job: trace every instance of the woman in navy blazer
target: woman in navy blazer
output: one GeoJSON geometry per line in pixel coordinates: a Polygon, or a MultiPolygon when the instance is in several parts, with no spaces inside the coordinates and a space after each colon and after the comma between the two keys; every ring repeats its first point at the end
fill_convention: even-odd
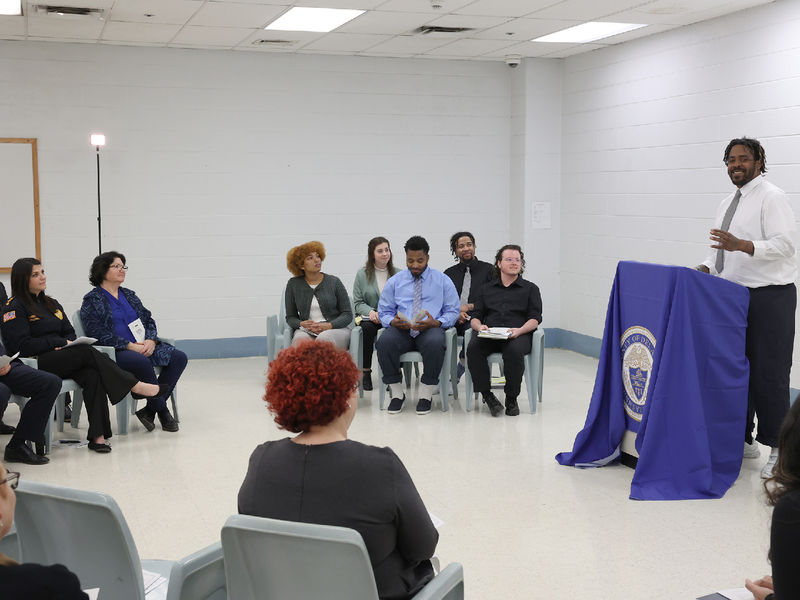
{"type": "Polygon", "coordinates": [[[121,286],[125,279],[127,269],[125,255],[114,251],[99,254],[91,265],[89,280],[95,287],[84,296],[80,312],[86,335],[97,338],[99,345],[115,347],[117,363],[142,381],[160,384],[161,392],[158,396],[147,399],[147,405],[135,413],[148,432],[154,430],[156,415],[164,431],[173,432],[178,431],[178,425],[167,407],[166,401],[187,364],[187,357],[185,353],[158,338],[156,325],[150,312],[132,290],[121,286]],[[154,366],[162,367],[161,375],[156,375],[154,366]]]}

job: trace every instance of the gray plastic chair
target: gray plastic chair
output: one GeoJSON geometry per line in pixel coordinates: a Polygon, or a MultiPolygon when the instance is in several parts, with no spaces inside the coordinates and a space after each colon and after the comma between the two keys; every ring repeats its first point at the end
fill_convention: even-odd
{"type": "MultiPolygon", "coordinates": [[[[369,557],[361,536],[352,529],[322,525],[291,522],[244,515],[230,516],[221,531],[227,586],[230,598],[240,600],[379,600],[369,557]]],[[[459,563],[449,565],[415,596],[414,600],[432,599],[463,600],[463,568],[459,563]]]]}
{"type": "Polygon", "coordinates": [[[0,553],[10,558],[19,561],[19,548],[18,537],[16,531],[16,526],[13,524],[8,534],[1,539],[0,540],[0,553]]]}
{"type": "MultiPolygon", "coordinates": [[[[524,357],[524,379],[531,413],[535,413],[537,405],[536,400],[538,394],[538,401],[542,403],[543,375],[543,366],[545,343],[545,331],[540,327],[534,331],[533,335],[531,352],[524,357]]],[[[466,411],[472,411],[473,399],[477,397],[477,393],[473,393],[473,384],[468,365],[465,374],[466,398],[466,411]]],[[[502,353],[492,353],[487,358],[490,364],[495,363],[503,365],[502,353]]],[[[474,331],[470,329],[465,332],[465,345],[468,346],[474,331]]]]}
{"type": "MultiPolygon", "coordinates": [[[[452,359],[453,354],[458,352],[455,346],[457,334],[454,326],[445,330],[446,350],[439,378],[439,395],[441,400],[443,413],[449,409],[448,398],[448,384],[450,384],[454,399],[458,401],[458,392],[457,385],[458,381],[455,363],[452,359]]],[[[401,354],[400,363],[408,363],[403,365],[406,382],[406,388],[410,388],[410,369],[411,363],[422,362],[422,354],[416,351],[401,354]]],[[[376,360],[377,370],[380,410],[384,409],[386,390],[386,386],[383,382],[380,362],[376,360]]],[[[376,341],[385,330],[381,329],[376,337],[376,341]]]]}
{"type": "Polygon", "coordinates": [[[17,490],[16,521],[21,561],[43,564],[62,564],[77,575],[83,588],[99,588],[102,600],[145,600],[141,568],[158,573],[169,580],[167,600],[221,600],[226,598],[221,545],[216,543],[180,561],[151,560],[141,561],[128,526],[116,502],[105,494],[22,480],[17,490]]]}
{"type": "MultiPolygon", "coordinates": [[[[58,426],[58,431],[63,432],[65,404],[66,394],[71,392],[75,398],[80,398],[82,402],[82,389],[73,379],[62,379],[62,383],[60,391],[47,422],[45,430],[45,452],[49,453],[51,449],[53,439],[52,424],[55,416],[58,426]]],[[[9,401],[18,405],[20,410],[23,410],[29,399],[28,397],[12,394],[9,401]]],[[[37,359],[29,358],[20,358],[19,360],[24,364],[32,368],[38,369],[38,363],[37,359]]],[[[2,342],[2,336],[0,333],[0,342],[2,342]]]]}
{"type": "MultiPolygon", "coordinates": [[[[137,405],[137,399],[134,399],[131,394],[127,394],[116,406],[117,418],[117,426],[119,434],[128,434],[130,415],[135,414],[137,405]]],[[[77,426],[82,408],[82,398],[73,402],[73,408],[71,424],[74,429],[77,426]]],[[[86,335],[80,316],[80,312],[76,311],[73,315],[72,323],[77,335],[82,336],[86,335]]],[[[177,406],[177,385],[173,390],[170,396],[175,420],[179,423],[179,416],[177,406]]],[[[112,347],[95,345],[94,348],[106,354],[116,362],[116,350],[112,347]]],[[[158,338],[174,346],[176,342],[170,338],[162,338],[158,338]]],[[[156,366],[155,371],[157,375],[161,373],[161,367],[156,366]]]]}

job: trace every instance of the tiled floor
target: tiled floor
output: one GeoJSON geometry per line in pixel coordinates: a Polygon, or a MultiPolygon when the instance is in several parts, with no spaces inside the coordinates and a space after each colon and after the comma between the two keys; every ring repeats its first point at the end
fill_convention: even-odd
{"type": "MultiPolygon", "coordinates": [[[[557,465],[553,457],[557,452],[570,449],[576,432],[582,427],[598,361],[566,351],[547,349],[543,403],[534,416],[527,412],[527,400],[521,401],[522,415],[492,419],[486,411],[466,413],[463,399],[451,402],[451,410],[416,416],[414,391],[403,413],[392,416],[378,409],[377,391],[364,397],[349,437],[367,443],[392,447],[405,463],[430,511],[444,520],[437,552],[443,564],[456,560],[464,565],[468,598],[529,599],[537,598],[604,599],[690,599],[720,589],[743,586],[744,577],[757,577],[769,572],[767,560],[769,511],[764,504],[759,471],[764,460],[746,460],[738,481],[721,501],[639,502],[627,499],[632,472],[621,465],[582,471],[557,465]]],[[[127,518],[142,558],[178,558],[216,540],[225,518],[237,511],[236,498],[252,449],[261,441],[282,437],[262,404],[264,358],[191,361],[180,385],[181,432],[170,434],[158,430],[147,434],[134,418],[129,435],[112,437],[113,453],[101,456],[83,449],[55,447],[50,465],[39,467],[20,466],[24,478],[104,491],[115,497],[127,518]]],[[[86,437],[85,418],[78,430],[65,429],[64,436],[86,437]]],[[[16,422],[16,407],[9,407],[7,422],[16,422]]]]}

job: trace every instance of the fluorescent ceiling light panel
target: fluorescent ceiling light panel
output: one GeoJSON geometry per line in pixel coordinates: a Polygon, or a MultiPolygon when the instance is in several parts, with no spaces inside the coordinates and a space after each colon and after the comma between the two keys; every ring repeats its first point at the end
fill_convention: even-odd
{"type": "Polygon", "coordinates": [[[22,15],[21,0],[0,0],[0,15],[18,16],[22,15]]]}
{"type": "Polygon", "coordinates": [[[365,12],[364,10],[320,8],[294,7],[264,28],[268,30],[295,31],[323,32],[327,33],[350,21],[365,12]]]}
{"type": "Polygon", "coordinates": [[[589,22],[569,28],[531,40],[535,42],[572,43],[586,43],[616,35],[637,29],[647,26],[646,24],[620,23],[606,22],[589,22]]]}

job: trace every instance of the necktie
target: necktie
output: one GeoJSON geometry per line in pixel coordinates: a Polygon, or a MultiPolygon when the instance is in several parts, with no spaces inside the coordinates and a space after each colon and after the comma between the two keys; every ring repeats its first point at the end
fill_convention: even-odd
{"type": "Polygon", "coordinates": [[[460,302],[462,306],[468,303],[469,294],[471,285],[471,278],[470,267],[467,265],[465,273],[460,298],[460,302]]]}
{"type": "MultiPolygon", "coordinates": [[[[737,189],[736,193],[724,216],[720,229],[724,231],[728,231],[733,216],[738,206],[741,196],[741,191],[737,189]]],[[[718,274],[722,272],[724,267],[724,249],[718,249],[715,264],[715,268],[718,274]]]]}
{"type": "MultiPolygon", "coordinates": [[[[422,308],[422,281],[421,277],[415,278],[413,294],[412,308],[410,318],[414,319],[416,315],[422,308]]],[[[418,336],[420,332],[412,329],[410,332],[411,337],[414,338],[418,336]]]]}

